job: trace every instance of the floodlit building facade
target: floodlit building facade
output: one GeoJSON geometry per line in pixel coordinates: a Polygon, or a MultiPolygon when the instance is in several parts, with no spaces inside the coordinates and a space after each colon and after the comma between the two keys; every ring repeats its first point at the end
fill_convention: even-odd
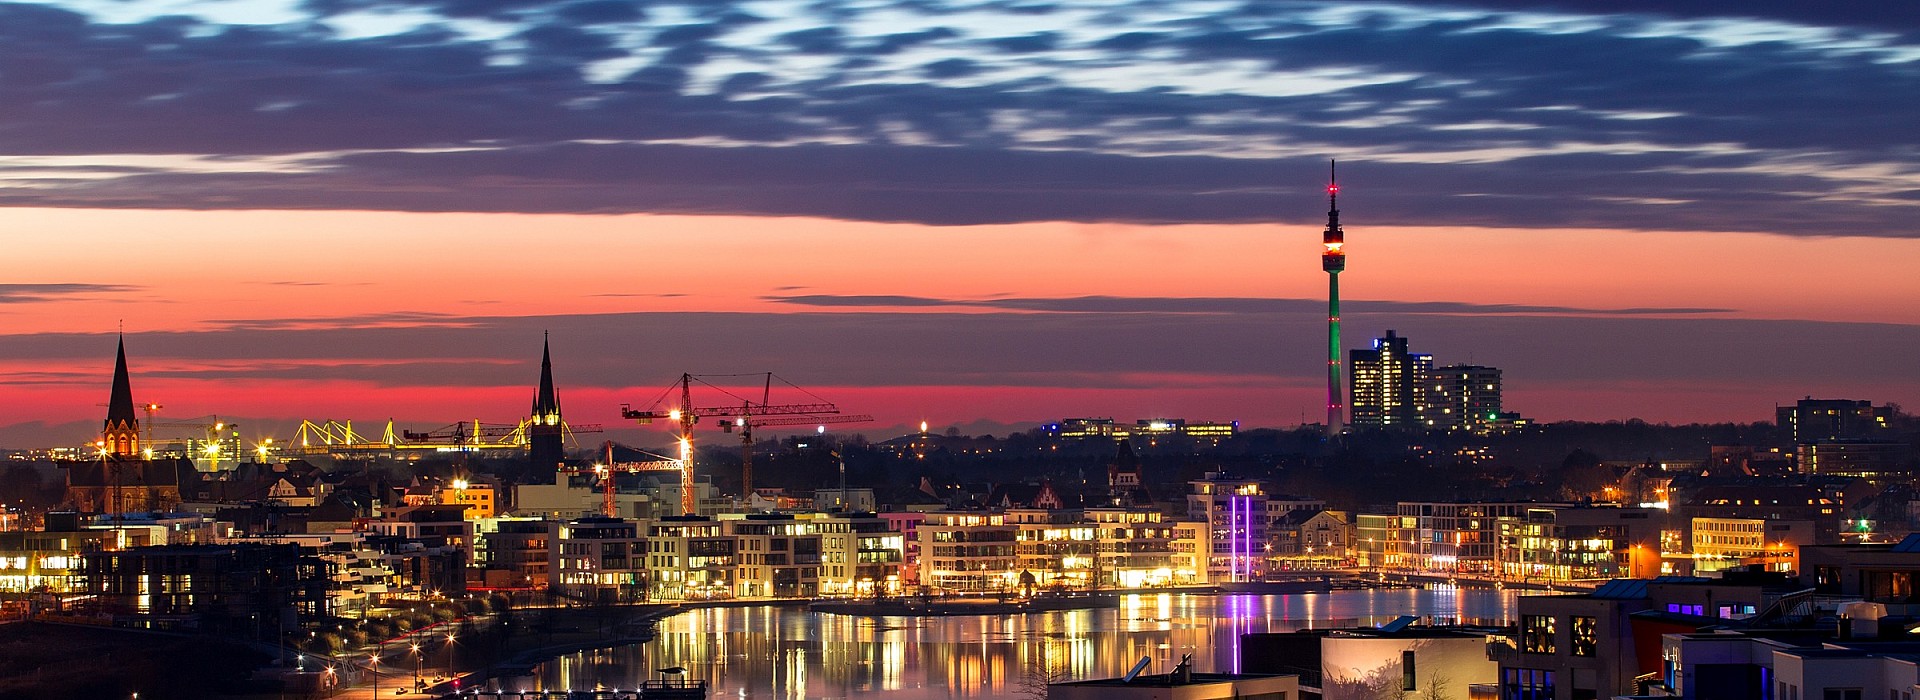
{"type": "Polygon", "coordinates": [[[749,514],[722,518],[736,549],[736,576],[734,595],[742,597],[811,597],[819,593],[822,558],[822,538],[815,523],[786,514],[749,514]]]}
{"type": "Polygon", "coordinates": [[[920,586],[929,592],[963,592],[1012,591],[1018,586],[1018,546],[1019,526],[1001,513],[942,511],[928,513],[917,529],[920,541],[920,586]]]}
{"type": "Polygon", "coordinates": [[[897,595],[905,591],[906,538],[903,533],[892,529],[890,521],[872,513],[816,515],[811,521],[820,535],[822,561],[819,576],[820,593],[824,595],[863,597],[897,595]]]}
{"type": "Polygon", "coordinates": [[[1692,518],[1690,530],[1691,534],[1690,551],[1696,575],[1735,567],[1759,564],[1769,571],[1784,572],[1798,571],[1798,551],[1801,546],[1814,544],[1814,523],[1810,521],[1778,521],[1754,518],[1692,518]]]}
{"type": "Polygon", "coordinates": [[[645,549],[652,596],[660,600],[691,600],[727,598],[733,596],[737,575],[737,541],[725,532],[723,524],[705,516],[665,516],[647,524],[645,549]]]}

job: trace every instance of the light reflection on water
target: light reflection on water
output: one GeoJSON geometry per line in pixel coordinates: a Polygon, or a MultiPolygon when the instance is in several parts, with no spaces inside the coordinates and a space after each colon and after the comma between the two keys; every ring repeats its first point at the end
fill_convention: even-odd
{"type": "Polygon", "coordinates": [[[1019,694],[1026,669],[1043,662],[1062,667],[1072,679],[1119,676],[1141,657],[1153,658],[1148,673],[1169,670],[1182,654],[1193,654],[1196,671],[1237,671],[1239,633],[1384,624],[1403,614],[1503,623],[1514,616],[1516,592],[1441,587],[1429,589],[1386,589],[1286,595],[1220,595],[1156,594],[1124,596],[1119,608],[1001,616],[863,618],[810,612],[792,607],[715,608],[691,611],[660,621],[657,638],[648,643],[561,657],[538,667],[534,677],[499,680],[506,690],[632,688],[658,668],[680,666],[713,684],[714,695],[776,700],[870,696],[882,693],[904,700],[991,697],[1019,694]]]}

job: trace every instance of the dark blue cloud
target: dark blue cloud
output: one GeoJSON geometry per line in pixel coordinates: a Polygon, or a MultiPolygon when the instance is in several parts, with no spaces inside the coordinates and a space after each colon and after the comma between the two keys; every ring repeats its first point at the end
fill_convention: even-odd
{"type": "Polygon", "coordinates": [[[935,27],[927,30],[889,34],[878,38],[865,48],[865,52],[873,54],[893,54],[915,46],[937,41],[956,38],[962,35],[958,32],[948,27],[935,27]]]}
{"type": "Polygon", "coordinates": [[[635,22],[646,17],[644,8],[640,3],[627,0],[585,0],[564,5],[557,12],[558,19],[575,24],[592,25],[635,22]]]}
{"type": "Polygon", "coordinates": [[[845,43],[842,31],[835,27],[820,27],[787,33],[779,37],[780,41],[802,53],[817,54],[836,54],[845,51],[845,43]]]}
{"type": "Polygon", "coordinates": [[[1060,45],[1061,37],[1055,32],[1042,32],[1023,36],[997,38],[987,40],[987,44],[1003,51],[1015,53],[1036,53],[1052,51],[1060,45]]]}
{"type": "Polygon", "coordinates": [[[1715,0],[1679,2],[1654,0],[1416,0],[1419,4],[1460,8],[1554,12],[1601,15],[1631,13],[1687,19],[1707,19],[1733,17],[1765,19],[1815,26],[1840,26],[1902,31],[1920,29],[1920,7],[1912,3],[1845,0],[1812,3],[1799,0],[1715,0]]]}
{"type": "Polygon", "coordinates": [[[1645,2],[1572,28],[1539,29],[1505,10],[1604,11],[1599,2],[1458,2],[1443,20],[1397,5],[1248,4],[1236,10],[1181,14],[1181,3],[1118,7],[1071,35],[1036,26],[1065,14],[1050,5],[903,3],[889,9],[923,24],[860,34],[862,7],[822,4],[785,17],[754,17],[730,3],[310,0],[317,16],[409,8],[451,19],[482,17],[520,27],[509,42],[474,37],[443,21],[387,36],[343,38],[321,22],[231,28],[177,17],[110,26],[58,7],[0,3],[0,152],[13,155],[192,154],[227,156],[313,154],[293,172],[154,172],[93,162],[62,172],[39,162],[0,167],[0,203],[51,206],[343,207],[491,211],[657,211],[808,215],[947,224],[1064,219],[1106,221],[1311,221],[1318,159],[1337,154],[1352,165],[1353,216],[1367,223],[1574,226],[1909,236],[1920,176],[1910,164],[1920,147],[1910,119],[1920,108],[1920,40],[1872,33],[1907,21],[1904,9],[1873,23],[1852,4],[1828,21],[1781,3],[1711,4],[1664,12],[1645,2]],[[1762,16],[1831,28],[1765,42],[1661,26],[1656,17],[1762,16]],[[1001,12],[1006,31],[970,36],[948,26],[978,26],[980,11],[1001,12]],[[1344,25],[1312,17],[1313,7],[1354,14],[1344,25]],[[661,141],[725,143],[725,149],[642,144],[661,141]]]}
{"type": "Polygon", "coordinates": [[[961,58],[951,58],[930,63],[923,67],[922,71],[927,77],[937,79],[946,79],[970,76],[976,74],[981,70],[979,64],[973,60],[961,58]]]}
{"type": "Polygon", "coordinates": [[[527,43],[529,52],[539,56],[562,59],[573,63],[623,57],[628,53],[617,48],[611,37],[571,26],[556,24],[544,24],[524,30],[518,36],[527,43]]]}

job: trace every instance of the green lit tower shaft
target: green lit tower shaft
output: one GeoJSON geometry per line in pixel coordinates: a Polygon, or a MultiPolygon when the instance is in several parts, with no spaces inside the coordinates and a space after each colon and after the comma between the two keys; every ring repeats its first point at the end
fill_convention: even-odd
{"type": "Polygon", "coordinates": [[[1328,223],[1323,235],[1324,250],[1322,258],[1323,266],[1329,277],[1328,349],[1327,370],[1327,413],[1326,428],[1328,437],[1335,437],[1343,432],[1343,410],[1341,386],[1342,365],[1341,358],[1339,292],[1338,274],[1345,269],[1344,235],[1338,220],[1337,197],[1338,187],[1334,172],[1334,164],[1330,160],[1330,177],[1327,189],[1329,201],[1328,223]]]}

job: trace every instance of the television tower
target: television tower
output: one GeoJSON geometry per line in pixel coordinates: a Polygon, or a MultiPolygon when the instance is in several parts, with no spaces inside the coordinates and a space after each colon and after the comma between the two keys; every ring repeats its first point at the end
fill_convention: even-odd
{"type": "Polygon", "coordinates": [[[1334,161],[1330,161],[1328,192],[1329,200],[1328,222],[1323,235],[1324,251],[1322,256],[1323,268],[1328,274],[1329,282],[1328,349],[1327,370],[1327,414],[1326,429],[1328,437],[1338,437],[1343,431],[1343,405],[1341,395],[1341,352],[1338,274],[1345,269],[1344,235],[1338,220],[1337,196],[1338,188],[1334,161]]]}

